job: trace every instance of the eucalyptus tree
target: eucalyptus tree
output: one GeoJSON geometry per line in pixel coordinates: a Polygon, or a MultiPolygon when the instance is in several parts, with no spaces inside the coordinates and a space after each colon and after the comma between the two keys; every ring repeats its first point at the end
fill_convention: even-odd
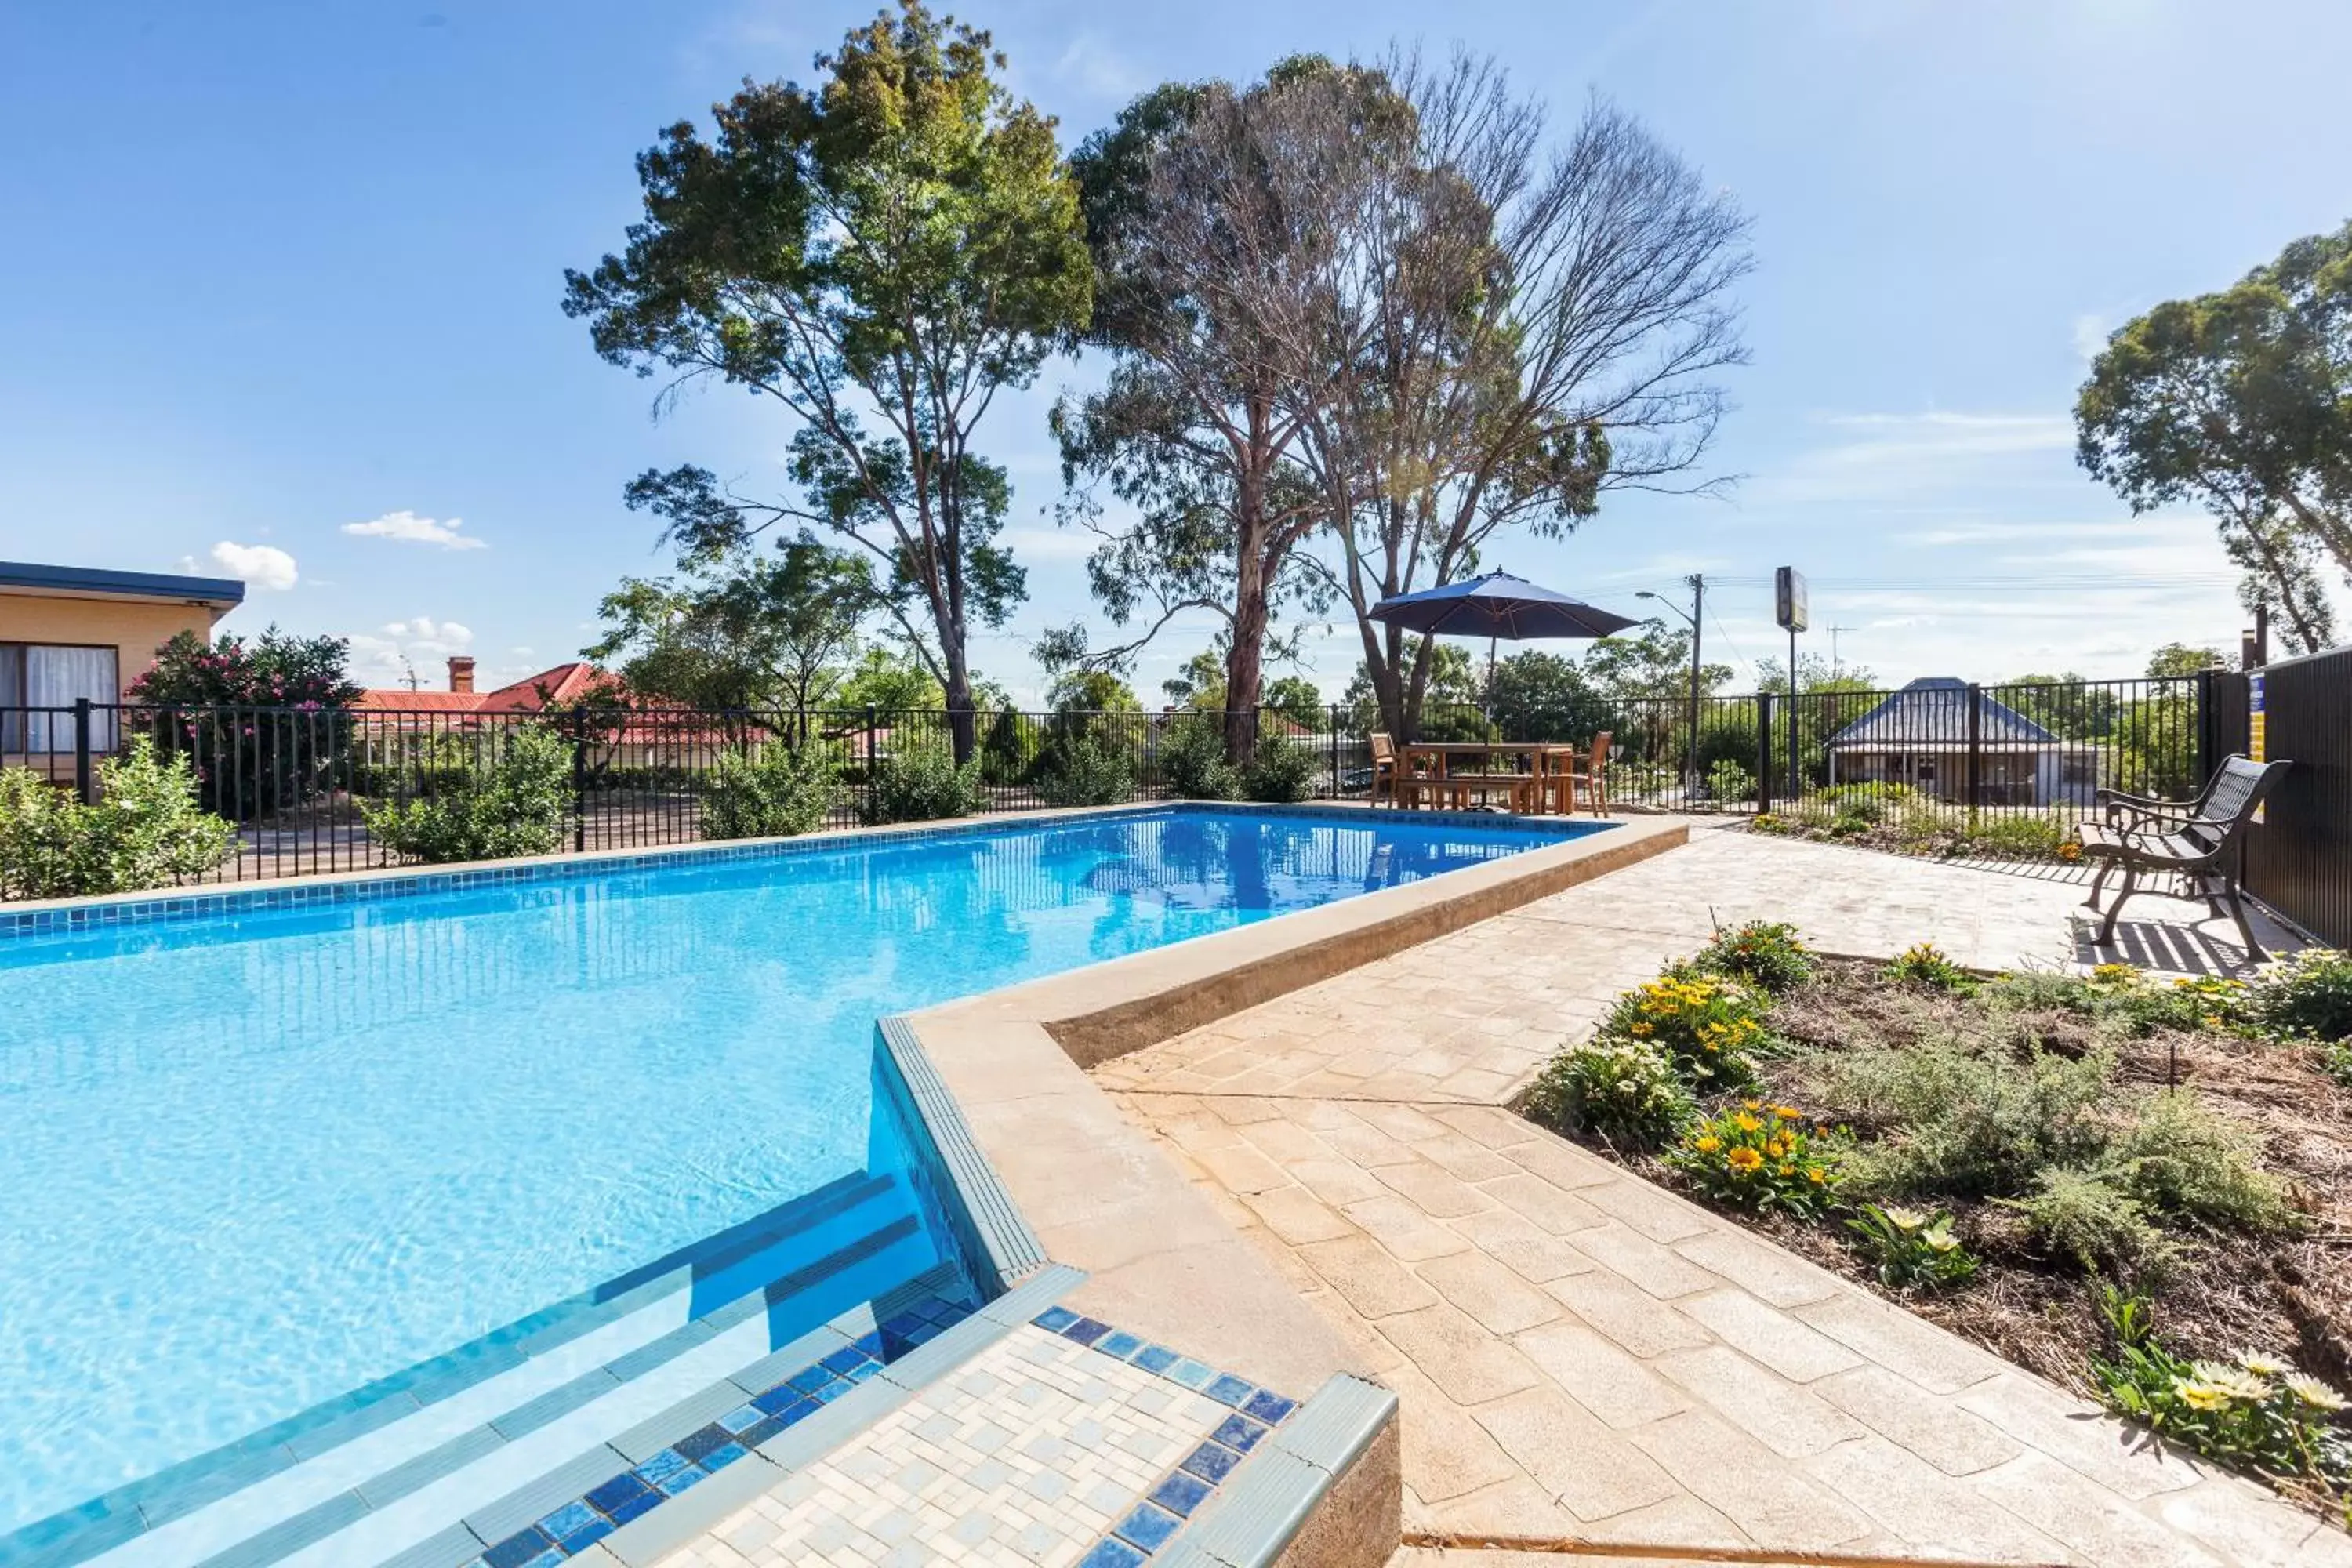
{"type": "Polygon", "coordinates": [[[1332,128],[1374,123],[1398,108],[1377,74],[1306,56],[1281,62],[1245,89],[1221,81],[1165,85],[1139,97],[1075,155],[1100,283],[1090,342],[1108,353],[1111,369],[1100,391],[1062,400],[1053,414],[1067,492],[1062,519],[1098,536],[1088,571],[1095,597],[1131,639],[1090,651],[1076,629],[1039,648],[1047,661],[1121,665],[1184,611],[1205,611],[1220,619],[1228,756],[1247,760],[1266,660],[1293,653],[1277,625],[1286,607],[1320,607],[1328,589],[1301,550],[1328,515],[1296,451],[1309,409],[1334,382],[1335,365],[1301,349],[1351,215],[1345,206],[1362,183],[1349,168],[1362,153],[1332,128]]]}
{"type": "Polygon", "coordinates": [[[1001,626],[1025,592],[1024,574],[996,540],[1011,495],[1003,469],[973,450],[974,431],[1001,389],[1030,384],[1046,355],[1087,324],[1093,277],[1075,184],[1055,143],[1054,121],[1008,92],[990,37],[904,0],[817,60],[819,85],[750,84],[715,110],[715,134],[707,142],[690,121],[673,125],[636,161],[645,209],[622,252],[567,276],[566,313],[587,320],[595,349],[610,362],[671,376],[662,406],[685,384],[709,377],[776,401],[794,420],[789,468],[797,494],[743,496],[698,465],[643,475],[630,488],[631,503],[656,511],[690,552],[721,552],[778,524],[835,530],[875,561],[881,605],[944,689],[960,758],[973,746],[971,627],[1001,626]]]}
{"type": "Polygon", "coordinates": [[[2241,591],[2250,608],[2263,602],[2281,612],[2289,641],[2303,652],[2323,646],[2334,634],[2321,569],[2328,561],[2352,581],[2352,222],[2333,233],[2299,239],[2228,289],[2159,305],[2113,333],[2077,396],[2078,459],[2139,512],[2188,500],[2202,505],[2217,519],[2224,548],[2246,574],[2241,591]]]}
{"type": "Polygon", "coordinates": [[[1304,325],[1297,358],[1335,364],[1335,386],[1297,401],[1301,452],[1335,527],[1329,579],[1359,620],[1366,676],[1388,728],[1412,735],[1435,668],[1436,645],[1369,618],[1377,600],[1474,575],[1488,545],[1507,529],[1556,537],[1594,514],[1609,489],[1707,490],[1718,484],[1697,470],[1727,404],[1717,374],[1744,361],[1730,292],[1750,268],[1748,223],[1736,204],[1623,112],[1594,101],[1558,148],[1549,148],[1543,106],[1513,94],[1497,64],[1461,54],[1436,68],[1410,54],[1391,54],[1376,73],[1408,110],[1409,135],[1363,137],[1337,119],[1323,132],[1359,149],[1347,224],[1315,298],[1326,314],[1304,325]]]}

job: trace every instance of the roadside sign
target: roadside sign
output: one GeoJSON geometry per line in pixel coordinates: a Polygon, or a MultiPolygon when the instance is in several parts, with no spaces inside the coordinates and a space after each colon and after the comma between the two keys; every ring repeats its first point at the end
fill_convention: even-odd
{"type": "Polygon", "coordinates": [[[1808,589],[1805,578],[1794,567],[1777,568],[1775,582],[1776,607],[1776,625],[1793,634],[1808,629],[1808,589]]]}
{"type": "MultiPolygon", "coordinates": [[[[2248,753],[2251,761],[2259,765],[2266,762],[2265,676],[2261,671],[2253,671],[2247,674],[2248,700],[2248,753]]],[[[2259,823],[2265,821],[2266,805],[2258,806],[2251,820],[2259,823]]]]}

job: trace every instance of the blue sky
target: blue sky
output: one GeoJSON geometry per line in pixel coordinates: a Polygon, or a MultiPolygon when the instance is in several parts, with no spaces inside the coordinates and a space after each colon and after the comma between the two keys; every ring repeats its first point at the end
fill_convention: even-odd
{"type": "MultiPolygon", "coordinates": [[[[562,271],[613,248],[636,208],[631,158],[663,123],[698,113],[742,77],[796,77],[874,6],[857,3],[256,4],[12,0],[0,19],[0,558],[247,575],[249,599],[228,625],[347,634],[372,684],[465,650],[503,679],[574,655],[613,582],[664,564],[619,487],[645,466],[698,460],[751,484],[773,474],[789,430],[772,405],[712,390],[653,420],[650,385],[599,362],[558,307],[562,271]]],[[[1076,140],[1160,79],[1249,76],[1287,51],[1375,52],[1394,37],[1496,53],[1565,120],[1595,90],[1633,110],[1754,215],[1758,269],[1740,292],[1753,363],[1727,378],[1736,404],[1713,460],[1738,480],[1728,500],[1622,496],[1566,542],[1504,542],[1493,563],[1622,608],[1698,569],[1718,577],[1709,641],[1739,669],[1776,651],[1768,577],[1784,561],[1814,577],[1814,625],[1878,674],[2134,673],[2158,641],[2233,642],[2242,619],[2210,524],[2195,512],[2136,519],[2074,465],[2069,407],[2099,333],[2158,300],[2215,287],[2347,215],[2338,71],[2352,51],[2352,9],[2332,0],[2215,5],[2186,0],[1775,0],[1775,4],[1204,0],[1145,7],[1007,0],[961,8],[1011,55],[1015,82],[1076,140]]],[[[977,662],[1024,695],[1041,686],[1025,639],[1087,606],[1077,540],[1053,528],[1058,476],[1043,417],[1055,390],[1089,374],[1066,360],[993,414],[986,442],[1016,480],[1014,548],[1031,568],[1032,600],[977,662]]],[[[1312,674],[1336,694],[1356,656],[1349,626],[1314,642],[1312,674]]],[[[1139,674],[1147,693],[1210,629],[1176,631],[1139,674]]]]}

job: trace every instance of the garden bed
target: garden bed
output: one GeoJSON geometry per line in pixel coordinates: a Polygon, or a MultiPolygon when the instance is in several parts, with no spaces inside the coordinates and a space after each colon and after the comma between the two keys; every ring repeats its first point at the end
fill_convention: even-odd
{"type": "Polygon", "coordinates": [[[1626,995],[1592,1043],[1563,1051],[1531,1091],[1527,1110],[1650,1179],[1734,1215],[1785,1247],[2029,1369],[2152,1423],[2168,1437],[2233,1461],[2342,1521],[2352,1489],[2352,1426],[2336,1392],[2352,1388],[2352,962],[2317,960],[2249,987],[2228,981],[2162,985],[2116,965],[2091,975],[1968,976],[1924,948],[1892,965],[1811,959],[1780,928],[1751,927],[1722,936],[1699,961],[1626,995]]]}

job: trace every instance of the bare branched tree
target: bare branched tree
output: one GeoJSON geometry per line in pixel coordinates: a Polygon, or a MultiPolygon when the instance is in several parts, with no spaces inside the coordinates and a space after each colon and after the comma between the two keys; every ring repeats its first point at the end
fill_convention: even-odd
{"type": "Polygon", "coordinates": [[[1327,505],[1295,451],[1307,418],[1337,384],[1338,364],[1301,351],[1302,332],[1328,320],[1328,289],[1350,216],[1343,205],[1363,184],[1351,167],[1363,153],[1331,130],[1392,99],[1374,74],[1307,58],[1283,63],[1245,91],[1223,83],[1164,87],[1142,97],[1076,156],[1097,263],[1099,301],[1092,340],[1115,358],[1105,389],[1055,410],[1068,490],[1063,518],[1100,536],[1089,567],[1095,595],[1117,624],[1142,623],[1133,640],[1088,652],[1075,636],[1055,638],[1040,656],[1118,664],[1184,610],[1208,610],[1224,619],[1228,752],[1247,757],[1266,657],[1286,651],[1275,623],[1283,606],[1328,603],[1328,580],[1304,559],[1301,547],[1328,519],[1327,505]]]}
{"type": "Polygon", "coordinates": [[[1592,514],[1610,489],[1706,491],[1719,484],[1698,468],[1727,403],[1716,375],[1744,360],[1729,290],[1750,269],[1747,221],[1736,205],[1621,110],[1590,104],[1565,144],[1547,157],[1541,106],[1515,96],[1494,61],[1459,55],[1441,68],[1400,52],[1371,71],[1406,109],[1405,133],[1370,134],[1342,104],[1322,103],[1326,121],[1299,134],[1300,144],[1349,149],[1318,165],[1323,176],[1346,182],[1326,200],[1338,214],[1332,241],[1314,254],[1323,276],[1293,294],[1319,312],[1279,323],[1292,369],[1281,411],[1299,424],[1298,458],[1312,476],[1334,534],[1324,571],[1355,612],[1384,724],[1412,734],[1430,673],[1433,648],[1365,616],[1378,599],[1458,580],[1476,571],[1483,545],[1511,526],[1556,536],[1592,514]]]}

